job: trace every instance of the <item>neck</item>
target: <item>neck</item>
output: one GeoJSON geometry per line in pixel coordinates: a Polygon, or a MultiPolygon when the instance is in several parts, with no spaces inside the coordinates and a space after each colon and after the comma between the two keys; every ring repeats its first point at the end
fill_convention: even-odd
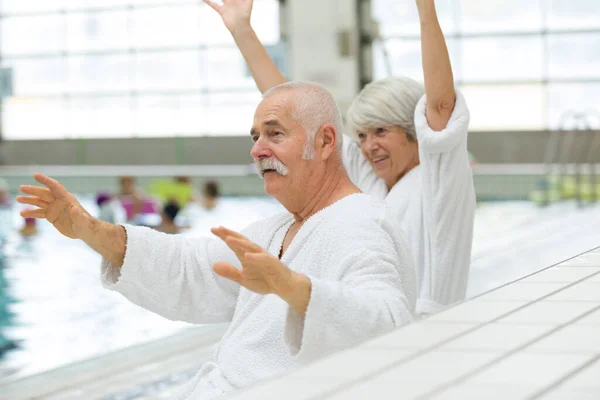
{"type": "Polygon", "coordinates": [[[388,191],[390,191],[395,185],[398,182],[409,172],[420,164],[420,161],[418,151],[417,151],[412,159],[400,173],[392,178],[385,181],[388,191]]]}
{"type": "MultiPolygon", "coordinates": [[[[360,189],[353,184],[342,167],[334,172],[325,174],[323,179],[315,187],[315,195],[311,197],[299,207],[295,210],[291,210],[294,216],[296,224],[301,224],[313,215],[341,199],[351,194],[360,193],[360,189]]],[[[307,193],[312,193],[308,189],[307,193]]]]}

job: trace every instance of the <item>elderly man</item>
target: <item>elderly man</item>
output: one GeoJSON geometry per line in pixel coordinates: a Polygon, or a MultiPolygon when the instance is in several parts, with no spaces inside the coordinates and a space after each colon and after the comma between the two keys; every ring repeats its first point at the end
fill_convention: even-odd
{"type": "Polygon", "coordinates": [[[102,281],[107,288],[120,292],[133,302],[167,318],[195,323],[231,322],[212,361],[205,364],[179,398],[210,399],[393,329],[411,320],[415,305],[415,274],[411,255],[395,228],[383,202],[360,192],[351,182],[343,167],[341,156],[341,118],[331,94],[314,83],[290,82],[276,87],[265,93],[256,111],[251,136],[254,143],[251,153],[268,194],[275,197],[288,211],[253,224],[240,234],[221,227],[212,230],[219,239],[192,240],[164,234],[140,227],[112,225],[92,218],[58,182],[42,175],[35,175],[36,180],[47,187],[21,186],[22,192],[32,195],[17,198],[22,203],[34,205],[39,209],[22,212],[26,216],[48,219],[64,235],[82,240],[103,256],[102,281]]]}

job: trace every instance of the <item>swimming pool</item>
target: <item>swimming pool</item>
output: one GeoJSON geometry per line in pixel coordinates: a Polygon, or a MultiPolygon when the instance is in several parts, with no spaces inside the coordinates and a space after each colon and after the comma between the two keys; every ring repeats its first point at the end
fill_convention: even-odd
{"type": "MultiPolygon", "coordinates": [[[[168,321],[129,303],[121,295],[102,289],[99,280],[99,257],[82,243],[64,238],[45,222],[39,224],[39,235],[24,239],[14,231],[21,222],[16,209],[0,212],[0,236],[3,243],[0,248],[0,341],[6,347],[0,363],[0,378],[24,376],[54,368],[134,344],[170,335],[190,325],[184,323],[168,321]]],[[[573,203],[561,203],[542,210],[527,202],[480,203],[476,215],[469,296],[476,295],[597,246],[600,227],[600,207],[577,209],[573,203]]],[[[242,198],[223,198],[215,211],[209,213],[195,207],[188,210],[188,215],[194,222],[190,237],[210,235],[209,228],[220,224],[238,230],[253,222],[283,209],[275,200],[265,197],[246,197],[242,198]]],[[[82,204],[91,211],[96,211],[91,198],[83,198],[82,204]]]]}

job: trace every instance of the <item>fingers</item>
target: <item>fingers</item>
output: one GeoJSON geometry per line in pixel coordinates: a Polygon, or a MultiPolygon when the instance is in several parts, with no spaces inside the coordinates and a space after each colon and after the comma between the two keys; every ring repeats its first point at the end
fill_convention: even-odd
{"type": "Polygon", "coordinates": [[[48,206],[48,203],[37,197],[33,196],[17,196],[16,199],[19,203],[31,205],[38,207],[45,210],[48,206]]]}
{"type": "Polygon", "coordinates": [[[55,200],[55,196],[51,193],[49,189],[36,186],[28,185],[21,185],[19,190],[23,193],[35,196],[49,203],[55,200]]]}
{"type": "Polygon", "coordinates": [[[20,215],[25,218],[35,218],[42,219],[46,218],[46,211],[42,209],[36,209],[32,210],[25,210],[20,212],[20,215]]]}
{"type": "Polygon", "coordinates": [[[57,181],[49,177],[39,173],[34,174],[34,179],[38,182],[46,186],[50,191],[56,198],[62,198],[70,193],[57,181]]]}
{"type": "Polygon", "coordinates": [[[206,4],[217,12],[220,13],[222,6],[212,2],[211,0],[204,0],[204,4],[205,2],[206,4]]]}
{"type": "Polygon", "coordinates": [[[221,227],[213,228],[212,227],[211,232],[220,238],[225,241],[226,238],[231,236],[234,237],[241,239],[246,239],[246,237],[239,233],[228,229],[224,227],[220,226],[221,227]]]}
{"type": "Polygon", "coordinates": [[[253,243],[247,239],[241,239],[234,237],[228,237],[225,241],[228,246],[233,250],[240,253],[258,253],[263,252],[263,249],[257,245],[253,243]]]}
{"type": "Polygon", "coordinates": [[[221,276],[225,278],[233,281],[239,284],[242,280],[241,271],[231,264],[224,262],[218,262],[213,265],[214,272],[221,276]]]}

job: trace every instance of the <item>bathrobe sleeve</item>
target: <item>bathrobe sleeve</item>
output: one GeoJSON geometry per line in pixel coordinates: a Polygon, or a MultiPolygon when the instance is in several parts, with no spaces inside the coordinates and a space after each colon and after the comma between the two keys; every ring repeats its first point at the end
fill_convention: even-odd
{"type": "Polygon", "coordinates": [[[308,275],[312,285],[309,302],[305,315],[302,316],[290,307],[288,311],[284,335],[289,351],[301,362],[309,361],[352,346],[366,340],[385,333],[412,321],[416,294],[414,274],[414,265],[410,255],[405,248],[401,257],[381,250],[391,248],[361,240],[363,246],[345,254],[339,265],[325,267],[344,270],[342,279],[321,279],[308,275]]]}
{"type": "Polygon", "coordinates": [[[367,193],[379,199],[384,199],[388,193],[388,191],[384,181],[378,178],[372,167],[364,156],[358,144],[348,137],[344,136],[343,141],[343,163],[350,179],[362,192],[367,193]]]}
{"type": "Polygon", "coordinates": [[[210,238],[188,238],[178,235],[169,235],[144,227],[124,225],[127,233],[126,251],[123,266],[119,269],[104,258],[101,262],[101,280],[104,287],[120,293],[132,302],[168,319],[184,321],[192,323],[206,323],[229,322],[232,318],[240,286],[215,274],[211,267],[218,261],[226,261],[239,267],[239,262],[232,251],[221,240],[210,238]]]}
{"type": "Polygon", "coordinates": [[[472,172],[467,151],[467,137],[469,121],[469,112],[463,95],[457,91],[455,107],[446,128],[441,131],[433,131],[428,124],[425,113],[426,107],[426,96],[421,99],[415,110],[415,124],[418,138],[422,181],[423,221],[425,235],[421,285],[417,305],[417,314],[428,314],[436,312],[445,306],[464,299],[468,279],[473,232],[473,226],[476,203],[472,172]]]}

